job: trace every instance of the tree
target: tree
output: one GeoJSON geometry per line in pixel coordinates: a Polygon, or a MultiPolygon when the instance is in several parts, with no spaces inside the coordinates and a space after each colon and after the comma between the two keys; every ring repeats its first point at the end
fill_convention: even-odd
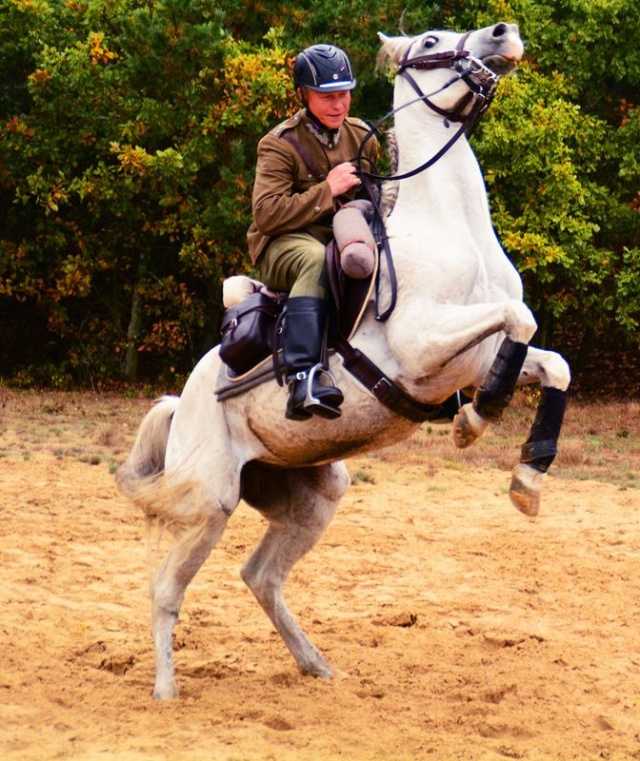
{"type": "Polygon", "coordinates": [[[527,42],[526,60],[517,77],[502,82],[497,108],[492,109],[478,133],[477,150],[487,171],[495,224],[506,249],[524,276],[526,295],[540,321],[539,344],[551,345],[557,324],[568,321],[581,332],[583,345],[575,366],[579,370],[599,337],[615,330],[638,344],[640,313],[640,229],[637,142],[640,113],[635,102],[640,73],[640,58],[633,34],[640,16],[637,7],[627,0],[571,0],[567,2],[514,1],[503,11],[522,21],[521,30],[527,42]]]}
{"type": "Polygon", "coordinates": [[[391,84],[376,72],[377,31],[414,34],[429,28],[471,29],[501,20],[518,23],[527,42],[526,57],[517,75],[503,79],[496,100],[472,138],[485,174],[496,228],[506,250],[524,277],[526,297],[540,321],[537,344],[550,345],[559,326],[570,321],[582,337],[582,358],[600,337],[615,329],[637,345],[640,296],[640,165],[638,160],[640,55],[635,40],[640,11],[627,0],[449,0],[444,3],[386,0],[373,6],[364,0],[300,0],[295,4],[261,0],[5,0],[0,15],[0,335],[5,350],[0,372],[20,382],[65,383],[68,379],[100,383],[117,377],[167,380],[188,371],[204,351],[215,343],[222,310],[220,280],[248,268],[244,235],[250,221],[250,192],[258,138],[297,107],[290,80],[292,57],[309,44],[331,40],[349,51],[359,80],[352,111],[376,121],[391,108],[391,84]]]}
{"type": "Polygon", "coordinates": [[[36,38],[29,56],[34,64],[26,77],[27,107],[22,113],[6,112],[7,124],[1,139],[3,205],[7,212],[0,242],[0,298],[7,329],[5,339],[22,332],[13,307],[21,303],[35,308],[30,330],[49,337],[49,346],[35,354],[35,346],[13,344],[12,353],[49,373],[52,365],[96,382],[122,372],[135,380],[139,356],[151,359],[147,370],[168,374],[172,368],[189,366],[215,342],[221,309],[220,285],[223,274],[244,269],[244,233],[249,224],[249,194],[256,142],[277,112],[286,113],[290,96],[284,53],[274,33],[258,47],[235,42],[223,29],[221,14],[210,0],[170,0],[145,3],[92,1],[80,6],[60,2],[13,4],[13,17],[4,19],[3,37],[10,38],[21,25],[39,32],[22,40],[27,47],[36,38]]]}

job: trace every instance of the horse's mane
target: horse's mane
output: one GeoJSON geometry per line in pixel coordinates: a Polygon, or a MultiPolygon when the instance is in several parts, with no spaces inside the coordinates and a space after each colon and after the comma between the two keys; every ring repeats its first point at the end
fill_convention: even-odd
{"type": "MultiPolygon", "coordinates": [[[[399,37],[388,37],[382,33],[378,33],[381,44],[376,61],[376,71],[384,72],[388,74],[394,74],[397,66],[413,38],[406,35],[399,37]]],[[[394,181],[382,182],[382,190],[380,204],[383,219],[388,218],[396,203],[398,192],[398,183],[394,181]]],[[[386,150],[389,161],[389,174],[392,175],[396,173],[398,165],[398,146],[394,129],[390,129],[385,133],[386,150]]]]}
{"type": "MultiPolygon", "coordinates": [[[[380,208],[383,219],[387,219],[394,207],[398,196],[399,183],[396,181],[383,181],[380,202],[380,208]]],[[[390,128],[385,134],[386,153],[389,160],[389,174],[392,175],[397,172],[398,162],[398,147],[395,130],[390,128]]]]}

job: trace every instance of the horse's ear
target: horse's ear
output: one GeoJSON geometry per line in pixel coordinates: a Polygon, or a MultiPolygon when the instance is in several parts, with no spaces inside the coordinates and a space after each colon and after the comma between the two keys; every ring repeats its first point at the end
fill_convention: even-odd
{"type": "Polygon", "coordinates": [[[378,56],[377,65],[380,68],[386,64],[391,66],[396,65],[401,61],[408,46],[411,42],[411,38],[405,36],[395,37],[390,37],[378,31],[378,36],[381,46],[378,56]]]}

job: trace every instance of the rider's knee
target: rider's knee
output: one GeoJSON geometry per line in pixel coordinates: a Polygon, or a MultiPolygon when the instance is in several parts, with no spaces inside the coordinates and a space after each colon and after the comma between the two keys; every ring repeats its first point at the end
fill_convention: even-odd
{"type": "Polygon", "coordinates": [[[313,239],[305,245],[303,254],[299,259],[296,278],[290,290],[290,295],[295,297],[304,296],[320,298],[326,300],[329,294],[325,246],[319,241],[313,239]]]}

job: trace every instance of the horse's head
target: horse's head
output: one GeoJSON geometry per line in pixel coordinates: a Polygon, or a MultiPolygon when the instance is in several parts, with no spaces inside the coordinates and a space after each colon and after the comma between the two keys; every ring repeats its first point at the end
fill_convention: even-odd
{"type": "Polygon", "coordinates": [[[379,65],[385,64],[394,68],[398,76],[411,85],[412,90],[411,97],[416,95],[435,111],[447,117],[462,120],[489,100],[501,75],[511,72],[517,66],[523,55],[524,49],[517,25],[502,23],[463,34],[449,31],[431,31],[412,37],[389,37],[379,34],[382,45],[378,58],[379,65]]]}

